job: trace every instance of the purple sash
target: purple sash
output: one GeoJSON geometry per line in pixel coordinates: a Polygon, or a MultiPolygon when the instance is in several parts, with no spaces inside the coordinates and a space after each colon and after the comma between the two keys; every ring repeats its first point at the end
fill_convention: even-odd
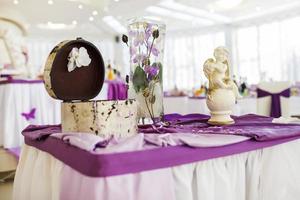
{"type": "Polygon", "coordinates": [[[280,117],[281,115],[281,109],[280,100],[280,96],[285,97],[290,97],[290,88],[289,88],[278,93],[271,93],[266,91],[259,88],[257,88],[257,97],[259,98],[269,96],[271,96],[271,109],[270,116],[276,118],[280,117]]]}
{"type": "Polygon", "coordinates": [[[122,100],[127,99],[127,87],[125,83],[124,82],[116,81],[106,81],[108,85],[108,100],[122,100]]]}

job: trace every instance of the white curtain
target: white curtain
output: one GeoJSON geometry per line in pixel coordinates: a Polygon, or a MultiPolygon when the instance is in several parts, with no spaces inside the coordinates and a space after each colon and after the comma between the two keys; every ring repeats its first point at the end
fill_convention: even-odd
{"type": "Polygon", "coordinates": [[[289,81],[295,82],[300,80],[300,42],[299,38],[300,32],[300,16],[293,18],[262,24],[245,27],[237,28],[234,31],[233,37],[235,52],[235,71],[239,76],[247,78],[248,83],[257,83],[262,80],[289,81]]]}
{"type": "MultiPolygon", "coordinates": [[[[29,56],[29,63],[30,67],[34,68],[34,71],[42,71],[45,64],[47,58],[50,52],[54,47],[56,45],[63,40],[59,39],[46,39],[48,38],[42,39],[38,38],[38,39],[33,38],[29,38],[28,40],[27,38],[27,44],[29,56]]],[[[107,63],[114,60],[114,45],[113,41],[108,39],[102,40],[97,40],[93,39],[95,40],[88,40],[90,41],[99,49],[101,53],[105,63],[107,63]]]]}
{"type": "Polygon", "coordinates": [[[213,52],[214,48],[218,46],[225,46],[225,36],[224,32],[216,32],[207,34],[181,35],[167,36],[166,41],[165,48],[164,71],[164,89],[166,90],[174,88],[175,86],[181,89],[190,89],[194,87],[198,87],[206,81],[202,69],[205,60],[213,56],[213,52]]]}

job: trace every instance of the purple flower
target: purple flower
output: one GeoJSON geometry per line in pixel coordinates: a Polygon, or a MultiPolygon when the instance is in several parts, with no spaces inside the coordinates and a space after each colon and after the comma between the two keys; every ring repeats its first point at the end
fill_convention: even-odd
{"type": "Polygon", "coordinates": [[[133,60],[133,63],[143,62],[146,57],[146,55],[142,54],[138,54],[134,56],[132,62],[133,60]]]}
{"type": "Polygon", "coordinates": [[[157,57],[159,54],[159,50],[153,46],[151,50],[151,53],[155,56],[157,57]]]}
{"type": "Polygon", "coordinates": [[[135,38],[133,42],[134,44],[134,46],[142,45],[144,42],[145,38],[145,34],[142,32],[140,33],[138,33],[135,38]]]}
{"type": "Polygon", "coordinates": [[[130,55],[132,56],[136,54],[136,49],[134,47],[130,46],[130,55]]]}
{"type": "Polygon", "coordinates": [[[145,69],[146,74],[148,75],[148,79],[153,79],[153,77],[157,75],[159,70],[160,69],[156,66],[145,66],[144,71],[145,69]]]}
{"type": "Polygon", "coordinates": [[[147,26],[145,30],[145,37],[147,41],[151,36],[152,34],[152,24],[147,24],[147,26]]]}

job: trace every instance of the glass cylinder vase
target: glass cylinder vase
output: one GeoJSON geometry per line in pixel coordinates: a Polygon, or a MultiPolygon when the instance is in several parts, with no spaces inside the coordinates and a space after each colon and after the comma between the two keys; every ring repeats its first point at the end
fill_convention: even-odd
{"type": "Polygon", "coordinates": [[[139,105],[138,108],[138,116],[143,123],[155,123],[161,121],[164,114],[163,101],[163,67],[164,47],[165,31],[166,27],[164,23],[141,19],[133,19],[129,21],[128,29],[128,33],[130,53],[130,74],[129,97],[136,99],[139,105]]]}

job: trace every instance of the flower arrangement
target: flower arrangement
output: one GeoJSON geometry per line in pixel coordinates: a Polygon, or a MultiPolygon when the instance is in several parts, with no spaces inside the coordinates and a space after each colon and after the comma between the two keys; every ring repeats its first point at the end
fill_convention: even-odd
{"type": "Polygon", "coordinates": [[[164,41],[163,39],[165,30],[165,26],[161,24],[157,24],[145,21],[135,21],[129,25],[129,36],[123,35],[121,40],[129,46],[131,69],[130,80],[133,91],[128,94],[139,101],[139,117],[143,120],[149,116],[153,123],[160,121],[163,115],[163,88],[162,81],[163,65],[162,65],[164,41]]]}

